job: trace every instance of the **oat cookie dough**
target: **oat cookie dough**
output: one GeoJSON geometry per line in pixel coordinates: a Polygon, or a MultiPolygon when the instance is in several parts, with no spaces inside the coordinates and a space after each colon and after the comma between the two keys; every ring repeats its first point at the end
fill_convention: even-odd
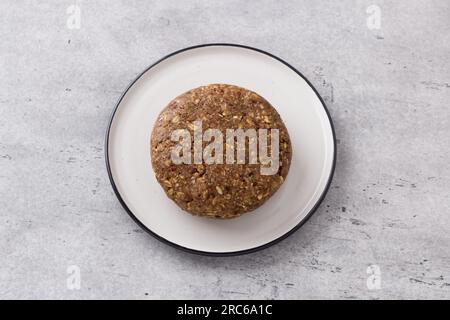
{"type": "MultiPolygon", "coordinates": [[[[158,117],[151,135],[151,160],[155,176],[169,198],[185,211],[195,215],[216,218],[234,218],[259,207],[276,192],[284,181],[288,173],[292,154],[291,144],[287,130],[277,111],[263,98],[256,93],[240,87],[224,84],[212,84],[193,89],[177,97],[168,104],[158,117]],[[268,129],[278,129],[279,143],[279,165],[275,174],[261,174],[261,162],[250,164],[248,149],[245,156],[246,160],[244,164],[229,164],[226,160],[226,143],[224,145],[222,164],[207,164],[203,158],[200,163],[194,161],[194,122],[201,120],[203,133],[208,129],[220,129],[226,142],[225,133],[227,129],[268,129]],[[180,142],[172,141],[172,133],[178,129],[187,129],[192,137],[192,155],[190,164],[174,164],[171,157],[172,149],[180,142]]],[[[269,135],[267,142],[269,155],[272,150],[269,135]]],[[[213,140],[199,142],[204,148],[213,140]]],[[[250,142],[246,140],[247,148],[250,142]]]]}

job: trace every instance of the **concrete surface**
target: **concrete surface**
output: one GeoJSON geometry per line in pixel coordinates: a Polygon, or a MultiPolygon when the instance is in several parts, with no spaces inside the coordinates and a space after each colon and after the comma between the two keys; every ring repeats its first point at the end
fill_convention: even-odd
{"type": "Polygon", "coordinates": [[[352,298],[375,299],[413,298],[450,298],[450,111],[450,1],[440,1],[249,1],[163,1],[24,1],[2,0],[0,7],[0,298],[264,298],[352,298]],[[177,49],[206,42],[233,42],[258,47],[280,56],[303,72],[317,88],[327,102],[335,124],[338,138],[338,160],[335,179],[323,205],[303,228],[282,243],[255,254],[230,258],[201,257],[181,252],[159,242],[145,233],[125,214],[111,189],[105,169],[103,151],[104,135],[110,113],[118,97],[132,79],[153,61],[177,49]],[[80,29],[70,18],[74,3],[81,9],[80,29]]]}

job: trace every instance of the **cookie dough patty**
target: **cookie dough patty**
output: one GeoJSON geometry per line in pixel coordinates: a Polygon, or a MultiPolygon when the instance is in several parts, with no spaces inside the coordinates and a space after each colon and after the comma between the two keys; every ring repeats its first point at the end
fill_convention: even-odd
{"type": "MultiPolygon", "coordinates": [[[[292,154],[291,144],[287,130],[277,111],[263,98],[254,92],[237,86],[222,84],[212,84],[193,89],[177,97],[168,104],[158,117],[151,135],[151,156],[153,169],[157,179],[167,195],[180,207],[191,214],[216,218],[232,218],[257,208],[273,195],[284,181],[288,173],[292,154]],[[226,153],[226,129],[245,129],[266,130],[271,133],[271,129],[278,129],[279,143],[279,166],[274,174],[262,174],[261,167],[268,166],[259,162],[249,164],[249,140],[246,140],[245,164],[227,164],[226,153]],[[194,124],[201,120],[203,134],[208,129],[219,129],[223,134],[223,164],[208,164],[202,159],[194,161],[194,124]],[[171,155],[172,149],[181,142],[173,140],[172,133],[178,129],[188,129],[192,139],[190,163],[175,164],[171,155]]],[[[271,136],[267,136],[268,155],[271,155],[271,136]]],[[[216,139],[200,142],[202,149],[216,139]]]]}

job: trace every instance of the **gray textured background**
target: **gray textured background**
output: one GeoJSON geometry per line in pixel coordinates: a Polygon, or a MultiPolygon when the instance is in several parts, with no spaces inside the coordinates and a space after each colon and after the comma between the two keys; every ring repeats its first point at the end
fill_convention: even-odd
{"type": "Polygon", "coordinates": [[[79,1],[81,12],[81,28],[72,30],[66,27],[67,7],[75,1],[23,1],[1,0],[0,8],[0,298],[425,298],[450,298],[450,109],[450,1],[184,1],[177,5],[163,1],[79,1]],[[304,227],[282,243],[255,254],[230,258],[198,257],[166,246],[145,233],[126,215],[112,192],[105,169],[103,150],[104,135],[110,112],[121,93],[132,79],[153,61],[177,49],[206,42],[235,42],[264,49],[288,61],[307,76],[325,99],[335,123],[338,141],[338,163],[334,181],[324,203],[304,227]],[[371,31],[366,24],[366,9],[371,3],[381,7],[381,29],[371,31]],[[67,267],[76,264],[81,270],[81,290],[69,290],[66,285],[67,267]],[[381,269],[381,290],[368,290],[366,268],[375,264],[381,269]]]}

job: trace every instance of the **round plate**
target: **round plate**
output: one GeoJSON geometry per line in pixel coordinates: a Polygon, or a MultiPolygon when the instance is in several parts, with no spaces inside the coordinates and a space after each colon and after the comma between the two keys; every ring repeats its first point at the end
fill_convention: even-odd
{"type": "Polygon", "coordinates": [[[112,115],[106,137],[106,161],[109,177],[116,195],[127,212],[141,227],[160,240],[178,248],[191,252],[210,255],[234,255],[252,252],[269,246],[283,239],[300,227],[320,204],[330,184],[334,171],[336,155],[335,134],[329,114],[318,93],[304,76],[284,61],[266,52],[246,46],[230,44],[208,44],[188,48],[175,52],[163,58],[148,68],[134,80],[121,97],[112,115]],[[181,210],[165,194],[155,178],[151,165],[149,140],[152,128],[159,113],[173,98],[193,88],[212,83],[221,83],[237,85],[254,91],[264,97],[277,109],[289,132],[293,151],[291,167],[284,184],[263,206],[238,218],[229,220],[217,220],[193,216],[181,210]]]}

